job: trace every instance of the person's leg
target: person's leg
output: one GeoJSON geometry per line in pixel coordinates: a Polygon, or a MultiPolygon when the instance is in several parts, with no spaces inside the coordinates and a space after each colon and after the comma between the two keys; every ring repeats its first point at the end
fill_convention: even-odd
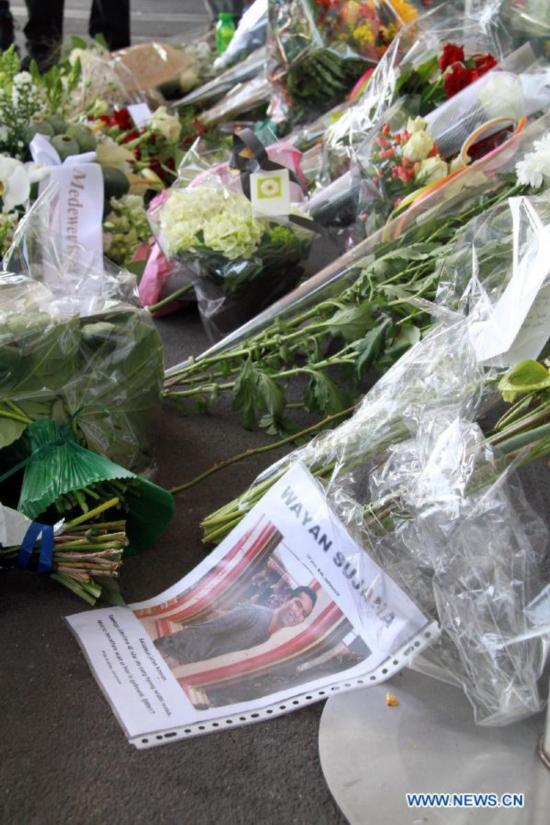
{"type": "Polygon", "coordinates": [[[28,21],[24,28],[29,58],[36,60],[40,68],[46,68],[58,60],[63,34],[63,20],[64,0],[25,0],[28,13],[28,21]]]}
{"type": "Polygon", "coordinates": [[[93,0],[89,23],[89,33],[91,37],[102,34],[112,52],[130,45],[130,0],[93,0]]]}
{"type": "Polygon", "coordinates": [[[14,29],[14,23],[10,8],[9,0],[0,0],[0,51],[4,51],[14,44],[15,40],[14,29]]]}

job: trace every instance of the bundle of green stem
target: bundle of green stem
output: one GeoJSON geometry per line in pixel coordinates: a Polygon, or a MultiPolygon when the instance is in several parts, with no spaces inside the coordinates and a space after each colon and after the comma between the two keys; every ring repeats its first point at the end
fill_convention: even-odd
{"type": "MultiPolygon", "coordinates": [[[[294,460],[302,461],[313,475],[323,483],[328,483],[335,472],[341,477],[355,469],[366,466],[392,446],[409,438],[411,434],[409,403],[417,406],[422,388],[417,391],[417,397],[406,401],[396,399],[388,414],[376,417],[377,412],[388,410],[387,402],[382,402],[387,383],[369,404],[369,395],[354,417],[332,433],[328,433],[270,468],[259,477],[245,493],[217,510],[201,522],[204,544],[216,544],[227,535],[287,471],[294,460]]],[[[513,462],[528,463],[550,454],[550,369],[540,362],[523,362],[503,375],[499,386],[504,398],[510,400],[520,396],[486,435],[488,446],[497,450],[508,465],[513,462]]],[[[390,497],[364,505],[364,527],[370,529],[383,524],[396,513],[404,513],[398,489],[390,497]]],[[[458,372],[455,383],[443,389],[439,402],[427,392],[428,402],[442,408],[455,390],[459,394],[458,383],[462,378],[458,372]]],[[[473,486],[482,487],[494,481],[494,476],[477,476],[473,486]]],[[[414,364],[405,356],[399,371],[402,377],[414,364]]],[[[428,350],[432,353],[434,374],[441,365],[433,357],[434,349],[427,340],[428,350]]],[[[485,391],[493,386],[495,378],[491,375],[485,382],[485,391]]],[[[468,385],[467,374],[463,374],[467,392],[474,393],[476,388],[468,385]]],[[[432,336],[431,344],[447,334],[445,330],[432,336]]],[[[428,356],[423,363],[430,365],[428,356]]]]}
{"type": "Polygon", "coordinates": [[[383,231],[365,244],[369,254],[349,270],[344,265],[332,294],[309,308],[297,311],[285,318],[276,317],[261,331],[220,351],[171,368],[165,377],[164,396],[181,404],[195,402],[200,412],[229,393],[243,426],[250,429],[258,423],[270,433],[290,434],[300,429],[288,412],[304,408],[315,416],[316,426],[309,428],[312,433],[334,422],[334,416],[345,417],[361,396],[364,376],[371,366],[383,373],[431,327],[430,315],[417,303],[419,299],[434,300],[446,257],[453,252],[456,242],[472,219],[509,197],[524,193],[527,188],[519,186],[514,175],[502,175],[487,182],[476,195],[469,194],[469,205],[445,215],[432,215],[390,240],[383,231]],[[293,382],[300,378],[307,380],[301,401],[292,400],[293,382]]]}
{"type": "MultiPolygon", "coordinates": [[[[103,520],[105,512],[120,508],[120,500],[115,497],[65,523],[62,532],[55,534],[51,578],[65,586],[89,604],[93,606],[101,596],[114,595],[113,584],[118,577],[122,562],[123,552],[128,543],[125,518],[120,518],[109,521],[103,520]]],[[[13,566],[19,551],[18,547],[0,548],[0,566],[13,566]]],[[[36,544],[32,554],[38,557],[39,548],[36,544]]]]}

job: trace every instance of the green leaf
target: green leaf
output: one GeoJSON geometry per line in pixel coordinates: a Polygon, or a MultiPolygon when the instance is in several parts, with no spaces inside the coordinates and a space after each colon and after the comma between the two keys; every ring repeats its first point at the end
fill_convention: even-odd
{"type": "Polygon", "coordinates": [[[325,415],[331,415],[340,411],[347,406],[347,398],[343,391],[327,376],[321,372],[315,372],[311,377],[304,391],[304,403],[307,409],[312,412],[319,412],[325,415]]]}
{"type": "Polygon", "coordinates": [[[405,352],[419,341],[421,336],[420,331],[417,327],[412,324],[403,324],[399,329],[399,333],[392,343],[386,350],[378,365],[382,371],[386,370],[405,353],[405,352]]]}
{"type": "Polygon", "coordinates": [[[81,37],[74,34],[71,38],[71,49],[80,49],[87,50],[88,46],[87,42],[81,37]]]}
{"type": "Polygon", "coordinates": [[[267,411],[275,421],[281,417],[285,407],[285,396],[282,389],[269,375],[262,371],[257,371],[256,383],[258,394],[267,411]]]}
{"type": "Polygon", "coordinates": [[[325,325],[334,336],[340,335],[348,342],[352,342],[363,336],[372,326],[373,322],[370,304],[368,301],[364,301],[360,304],[349,308],[344,308],[337,310],[333,316],[327,321],[325,325]]]}
{"type": "Polygon", "coordinates": [[[233,391],[233,409],[239,413],[242,426],[246,429],[254,429],[257,420],[255,403],[256,381],[256,377],[254,368],[251,360],[249,357],[242,367],[237,377],[233,391]]]}
{"type": "Polygon", "coordinates": [[[128,263],[125,268],[132,274],[136,276],[137,281],[138,285],[143,275],[147,261],[145,260],[128,263]]]}
{"type": "Polygon", "coordinates": [[[360,342],[357,348],[358,356],[356,367],[357,376],[360,380],[366,371],[379,357],[384,350],[385,345],[391,326],[391,319],[386,316],[377,326],[370,330],[360,342]]]}
{"type": "Polygon", "coordinates": [[[550,371],[542,364],[533,360],[525,360],[513,366],[501,379],[498,386],[504,400],[508,402],[513,402],[517,396],[550,388],[550,371]]]}
{"type": "Polygon", "coordinates": [[[0,449],[10,445],[20,438],[27,425],[26,424],[9,418],[0,417],[0,449]]]}

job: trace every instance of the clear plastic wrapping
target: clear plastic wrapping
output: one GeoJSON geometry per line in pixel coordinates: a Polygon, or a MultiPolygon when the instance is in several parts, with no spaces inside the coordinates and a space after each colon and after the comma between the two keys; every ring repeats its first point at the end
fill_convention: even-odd
{"type": "Polygon", "coordinates": [[[265,44],[267,33],[267,10],[268,4],[267,0],[255,0],[244,13],[228,46],[224,53],[217,58],[214,63],[214,71],[220,72],[240,61],[265,44]]]}
{"type": "Polygon", "coordinates": [[[105,100],[112,106],[124,106],[130,103],[137,103],[145,97],[145,90],[129,65],[107,51],[95,46],[88,49],[74,49],[71,53],[70,58],[71,62],[79,60],[81,68],[80,78],[77,86],[71,96],[72,112],[85,112],[99,100],[105,100]]]}
{"type": "Polygon", "coordinates": [[[418,196],[445,185],[458,172],[477,159],[496,150],[510,138],[514,130],[520,128],[521,119],[544,109],[546,95],[542,92],[549,74],[536,66],[531,48],[527,45],[510,56],[499,68],[487,73],[423,117],[413,115],[409,99],[399,102],[386,113],[383,127],[375,129],[359,148],[357,154],[362,180],[359,211],[367,232],[379,227],[391,216],[405,210],[418,196]]]}
{"type": "MultiPolygon", "coordinates": [[[[466,55],[488,53],[499,60],[509,51],[509,40],[506,32],[491,4],[473,8],[470,2],[451,3],[447,2],[422,15],[401,29],[371,75],[366,85],[327,130],[323,143],[325,162],[325,174],[333,178],[339,172],[344,171],[357,148],[395,100],[405,73],[426,65],[430,57],[439,55],[445,43],[462,46],[466,55]]],[[[418,90],[413,87],[412,78],[406,91],[410,99],[418,90]]]]}
{"type": "Polygon", "coordinates": [[[271,84],[266,74],[263,73],[247,81],[236,84],[222,99],[209,109],[200,114],[199,119],[204,126],[209,127],[225,122],[230,121],[243,114],[251,112],[261,107],[265,109],[270,99],[272,92],[271,84]]]}
{"type": "Polygon", "coordinates": [[[189,106],[204,107],[223,97],[235,87],[246,83],[264,72],[266,61],[266,50],[259,49],[250,54],[246,59],[234,66],[228,68],[221,74],[198,87],[173,105],[179,107],[189,106]]]}
{"type": "Polygon", "coordinates": [[[374,260],[383,256],[388,249],[387,243],[401,239],[401,246],[423,241],[444,217],[451,221],[461,213],[484,203],[486,198],[508,189],[517,180],[516,166],[532,152],[535,144],[545,138],[550,130],[550,117],[546,115],[528,124],[503,146],[468,166],[445,185],[428,192],[409,206],[405,211],[332,263],[299,285],[296,289],[219,342],[208,354],[227,349],[239,342],[260,333],[279,317],[291,317],[324,300],[334,298],[357,280],[362,269],[374,260]]]}
{"type": "MultiPolygon", "coordinates": [[[[441,322],[401,358],[367,394],[352,417],[333,431],[320,435],[262,473],[245,494],[210,517],[217,530],[225,518],[234,523],[295,461],[304,464],[323,482],[329,504],[363,548],[426,613],[440,622],[443,637],[424,653],[427,669],[462,685],[473,706],[477,722],[490,725],[505,724],[540,710],[543,704],[537,684],[543,668],[545,651],[542,639],[548,623],[533,620],[533,608],[543,596],[543,562],[547,554],[548,530],[527,502],[514,469],[550,449],[548,433],[521,442],[485,434],[478,422],[494,402],[494,368],[481,366],[476,349],[473,322],[496,320],[519,265],[548,250],[549,201],[545,196],[518,199],[523,208],[518,216],[514,201],[498,205],[472,224],[468,241],[461,242],[449,267],[456,270],[456,292],[467,295],[468,317],[440,308],[441,322]],[[477,265],[507,239],[506,253],[493,268],[477,265]],[[470,277],[463,273],[469,245],[470,277]]],[[[514,306],[514,321],[526,308],[514,306]]],[[[356,569],[361,560],[349,559],[356,569]]]]}
{"type": "Polygon", "coordinates": [[[500,14],[508,27],[511,35],[516,42],[522,42],[528,38],[533,45],[538,54],[542,56],[547,55],[550,38],[550,7],[545,0],[494,0],[498,5],[500,14]]]}
{"type": "Polygon", "coordinates": [[[388,0],[370,0],[364,3],[350,2],[325,2],[321,0],[273,0],[269,3],[270,43],[272,63],[272,75],[279,93],[272,107],[278,119],[287,119],[298,122],[340,103],[367,68],[376,65],[400,27],[416,17],[418,12],[413,3],[400,1],[393,4],[388,0]]]}
{"type": "Polygon", "coordinates": [[[4,271],[0,276],[0,408],[16,406],[18,413],[10,428],[10,418],[0,418],[3,446],[17,439],[28,422],[46,416],[60,423],[70,423],[89,448],[130,469],[148,470],[153,466],[153,453],[163,368],[163,350],[159,336],[146,312],[138,308],[133,293],[136,278],[106,262],[103,269],[95,254],[74,246],[73,253],[59,256],[63,245],[51,231],[48,218],[51,190],[47,190],[21,222],[12,247],[4,262],[4,271]]]}

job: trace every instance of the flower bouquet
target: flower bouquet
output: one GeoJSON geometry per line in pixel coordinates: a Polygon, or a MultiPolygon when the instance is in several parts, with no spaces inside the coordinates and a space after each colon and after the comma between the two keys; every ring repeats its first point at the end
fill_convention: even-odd
{"type": "MultiPolygon", "coordinates": [[[[502,386],[516,386],[518,401],[492,432],[484,432],[477,420],[496,374],[480,366],[471,341],[468,321],[454,317],[436,328],[404,356],[366,396],[351,419],[267,469],[246,492],[204,520],[205,540],[217,543],[296,462],[306,466],[323,485],[331,507],[370,558],[374,559],[423,610],[441,625],[442,637],[424,653],[424,662],[446,679],[461,683],[473,707],[477,723],[502,726],[540,710],[542,701],[537,684],[544,662],[542,640],[543,630],[530,625],[528,608],[544,584],[540,550],[548,542],[548,530],[532,510],[513,471],[520,466],[550,453],[549,372],[541,363],[530,361],[515,365],[509,373],[500,372],[502,386]],[[533,420],[525,411],[528,407],[534,410],[533,420]]],[[[342,563],[350,578],[361,569],[361,557],[344,555],[342,563]]]]}
{"type": "Polygon", "coordinates": [[[167,256],[179,258],[191,264],[199,262],[194,283],[202,318],[211,337],[217,338],[234,328],[254,314],[260,306],[264,307],[296,285],[303,271],[302,266],[308,252],[312,234],[308,228],[255,215],[251,203],[245,195],[211,183],[171,192],[160,212],[160,239],[167,256]]]}
{"type": "MultiPolygon", "coordinates": [[[[299,162],[301,153],[286,144],[274,144],[265,149],[252,133],[245,131],[235,141],[248,140],[241,155],[236,147],[230,162],[219,164],[195,176],[190,184],[181,188],[176,186],[161,199],[152,217],[160,245],[168,259],[176,259],[189,266],[202,318],[211,337],[217,338],[253,315],[259,306],[265,307],[293,287],[301,277],[313,236],[313,225],[299,205],[302,197],[299,162]],[[255,171],[260,174],[263,168],[287,177],[288,185],[288,203],[282,205],[285,212],[271,215],[251,202],[251,180],[255,171]],[[249,144],[257,156],[250,157],[249,144]]],[[[277,178],[275,186],[285,187],[277,178]]],[[[182,184],[186,173],[182,167],[182,184]]]]}
{"type": "MultiPolygon", "coordinates": [[[[372,103],[367,113],[360,103],[349,109],[328,133],[320,154],[325,162],[318,163],[318,178],[326,184],[312,195],[310,202],[311,213],[323,223],[330,223],[343,214],[349,223],[358,208],[370,217],[366,231],[373,231],[399,204],[403,210],[428,186],[443,181],[450,174],[506,139],[506,129],[523,114],[531,114],[544,104],[528,92],[528,71],[534,64],[534,57],[528,45],[501,61],[498,76],[492,74],[497,60],[489,53],[467,55],[462,46],[447,42],[431,57],[415,69],[412,64],[402,64],[398,74],[389,73],[389,79],[373,75],[372,95],[364,99],[372,103]],[[411,135],[408,125],[419,133],[405,151],[405,144],[411,135]],[[512,116],[509,124],[498,118],[512,116]],[[416,159],[409,165],[408,153],[416,159]],[[387,185],[386,173],[394,179],[387,185]]],[[[392,62],[398,55],[387,53],[385,60],[392,62]]]]}
{"type": "Polygon", "coordinates": [[[41,197],[21,223],[7,260],[10,269],[0,277],[0,446],[6,446],[17,440],[28,425],[38,418],[54,418],[58,423],[71,422],[89,448],[130,469],[152,467],[156,417],[159,412],[164,350],[147,313],[135,306],[133,277],[97,260],[96,255],[76,245],[71,255],[60,255],[61,241],[51,232],[49,199],[41,197]]]}
{"type": "Polygon", "coordinates": [[[447,277],[445,263],[472,219],[508,197],[547,187],[550,179],[545,146],[550,126],[548,116],[527,126],[502,153],[491,154],[465,170],[448,186],[432,192],[418,205],[413,221],[398,217],[244,326],[199,357],[167,370],[164,395],[183,401],[215,404],[223,395],[230,394],[244,426],[250,428],[258,424],[285,436],[279,443],[290,443],[301,431],[302,405],[314,419],[302,434],[305,438],[349,416],[373,367],[383,373],[432,326],[425,301],[435,301],[447,277]],[[271,387],[271,397],[279,399],[276,406],[266,407],[265,387],[271,387]],[[296,382],[306,382],[301,402],[295,403],[296,382]]]}
{"type": "Polygon", "coordinates": [[[355,0],[273,0],[268,4],[274,66],[271,73],[283,96],[274,106],[295,123],[307,118],[308,112],[317,114],[341,102],[367,68],[376,65],[402,25],[417,17],[417,8],[404,0],[369,0],[362,2],[355,0]]]}
{"type": "MultiPolygon", "coordinates": [[[[548,541],[548,530],[534,514],[523,495],[513,470],[550,454],[550,373],[544,357],[549,351],[548,300],[550,201],[547,191],[539,196],[513,198],[494,205],[468,225],[439,264],[447,279],[447,296],[454,291],[453,311],[437,308],[438,322],[369,391],[349,420],[288,455],[263,472],[244,494],[222,506],[203,521],[205,542],[216,543],[232,530],[269,489],[297,462],[305,466],[323,485],[332,508],[369,555],[442,627],[442,638],[424,654],[431,669],[462,684],[474,708],[476,721],[489,725],[506,724],[540,709],[541,699],[537,685],[544,661],[542,636],[547,629],[532,626],[528,609],[544,584],[541,549],[548,541]],[[499,403],[497,388],[510,406],[493,426],[487,426],[487,411],[499,403]]],[[[356,554],[343,560],[351,578],[362,565],[356,554]]]]}
{"type": "MultiPolygon", "coordinates": [[[[532,54],[528,46],[507,58],[504,65],[524,64],[525,70],[517,72],[507,70],[503,67],[491,71],[493,59],[486,55],[479,57],[481,68],[468,68],[459,60],[447,68],[440,79],[428,87],[436,91],[427,93],[449,95],[444,86],[450,80],[453,94],[424,117],[411,115],[411,98],[405,97],[388,111],[384,125],[358,149],[357,156],[363,180],[360,208],[367,232],[379,227],[390,217],[410,209],[435,186],[439,188],[446,185],[469,164],[474,163],[486,155],[503,151],[515,132],[522,129],[526,118],[545,108],[545,94],[542,88],[548,75],[546,69],[529,71],[532,65],[532,54]],[[537,86],[537,94],[532,94],[532,86],[537,86]],[[455,92],[462,82],[467,85],[455,92]],[[482,76],[475,79],[480,70],[482,76]]],[[[440,59],[445,61],[453,55],[448,47],[440,59]]]]}
{"type": "Polygon", "coordinates": [[[370,131],[385,115],[386,110],[401,97],[410,107],[410,116],[426,115],[456,92],[461,84],[468,85],[502,58],[508,49],[506,36],[495,12],[491,14],[486,8],[475,13],[470,6],[460,2],[451,9],[447,3],[421,15],[398,32],[391,45],[379,63],[350,95],[349,103],[329,127],[323,141],[325,162],[329,167],[323,171],[332,179],[346,170],[358,146],[370,131]]]}
{"type": "Polygon", "coordinates": [[[211,105],[229,93],[236,87],[239,87],[264,73],[266,59],[266,51],[263,47],[252,52],[246,59],[227,69],[217,76],[204,83],[173,104],[180,109],[185,107],[206,108],[207,104],[211,105]]]}
{"type": "Polygon", "coordinates": [[[44,417],[28,425],[21,437],[8,448],[0,449],[0,492],[2,501],[11,500],[17,503],[18,512],[6,510],[5,504],[0,504],[0,522],[22,526],[25,530],[13,536],[0,536],[0,568],[14,565],[28,569],[36,556],[38,573],[46,573],[92,604],[100,597],[121,599],[114,586],[124,554],[148,548],[163,531],[173,512],[173,498],[166,491],[83,447],[77,432],[68,425],[60,426],[50,419],[44,417]]]}

